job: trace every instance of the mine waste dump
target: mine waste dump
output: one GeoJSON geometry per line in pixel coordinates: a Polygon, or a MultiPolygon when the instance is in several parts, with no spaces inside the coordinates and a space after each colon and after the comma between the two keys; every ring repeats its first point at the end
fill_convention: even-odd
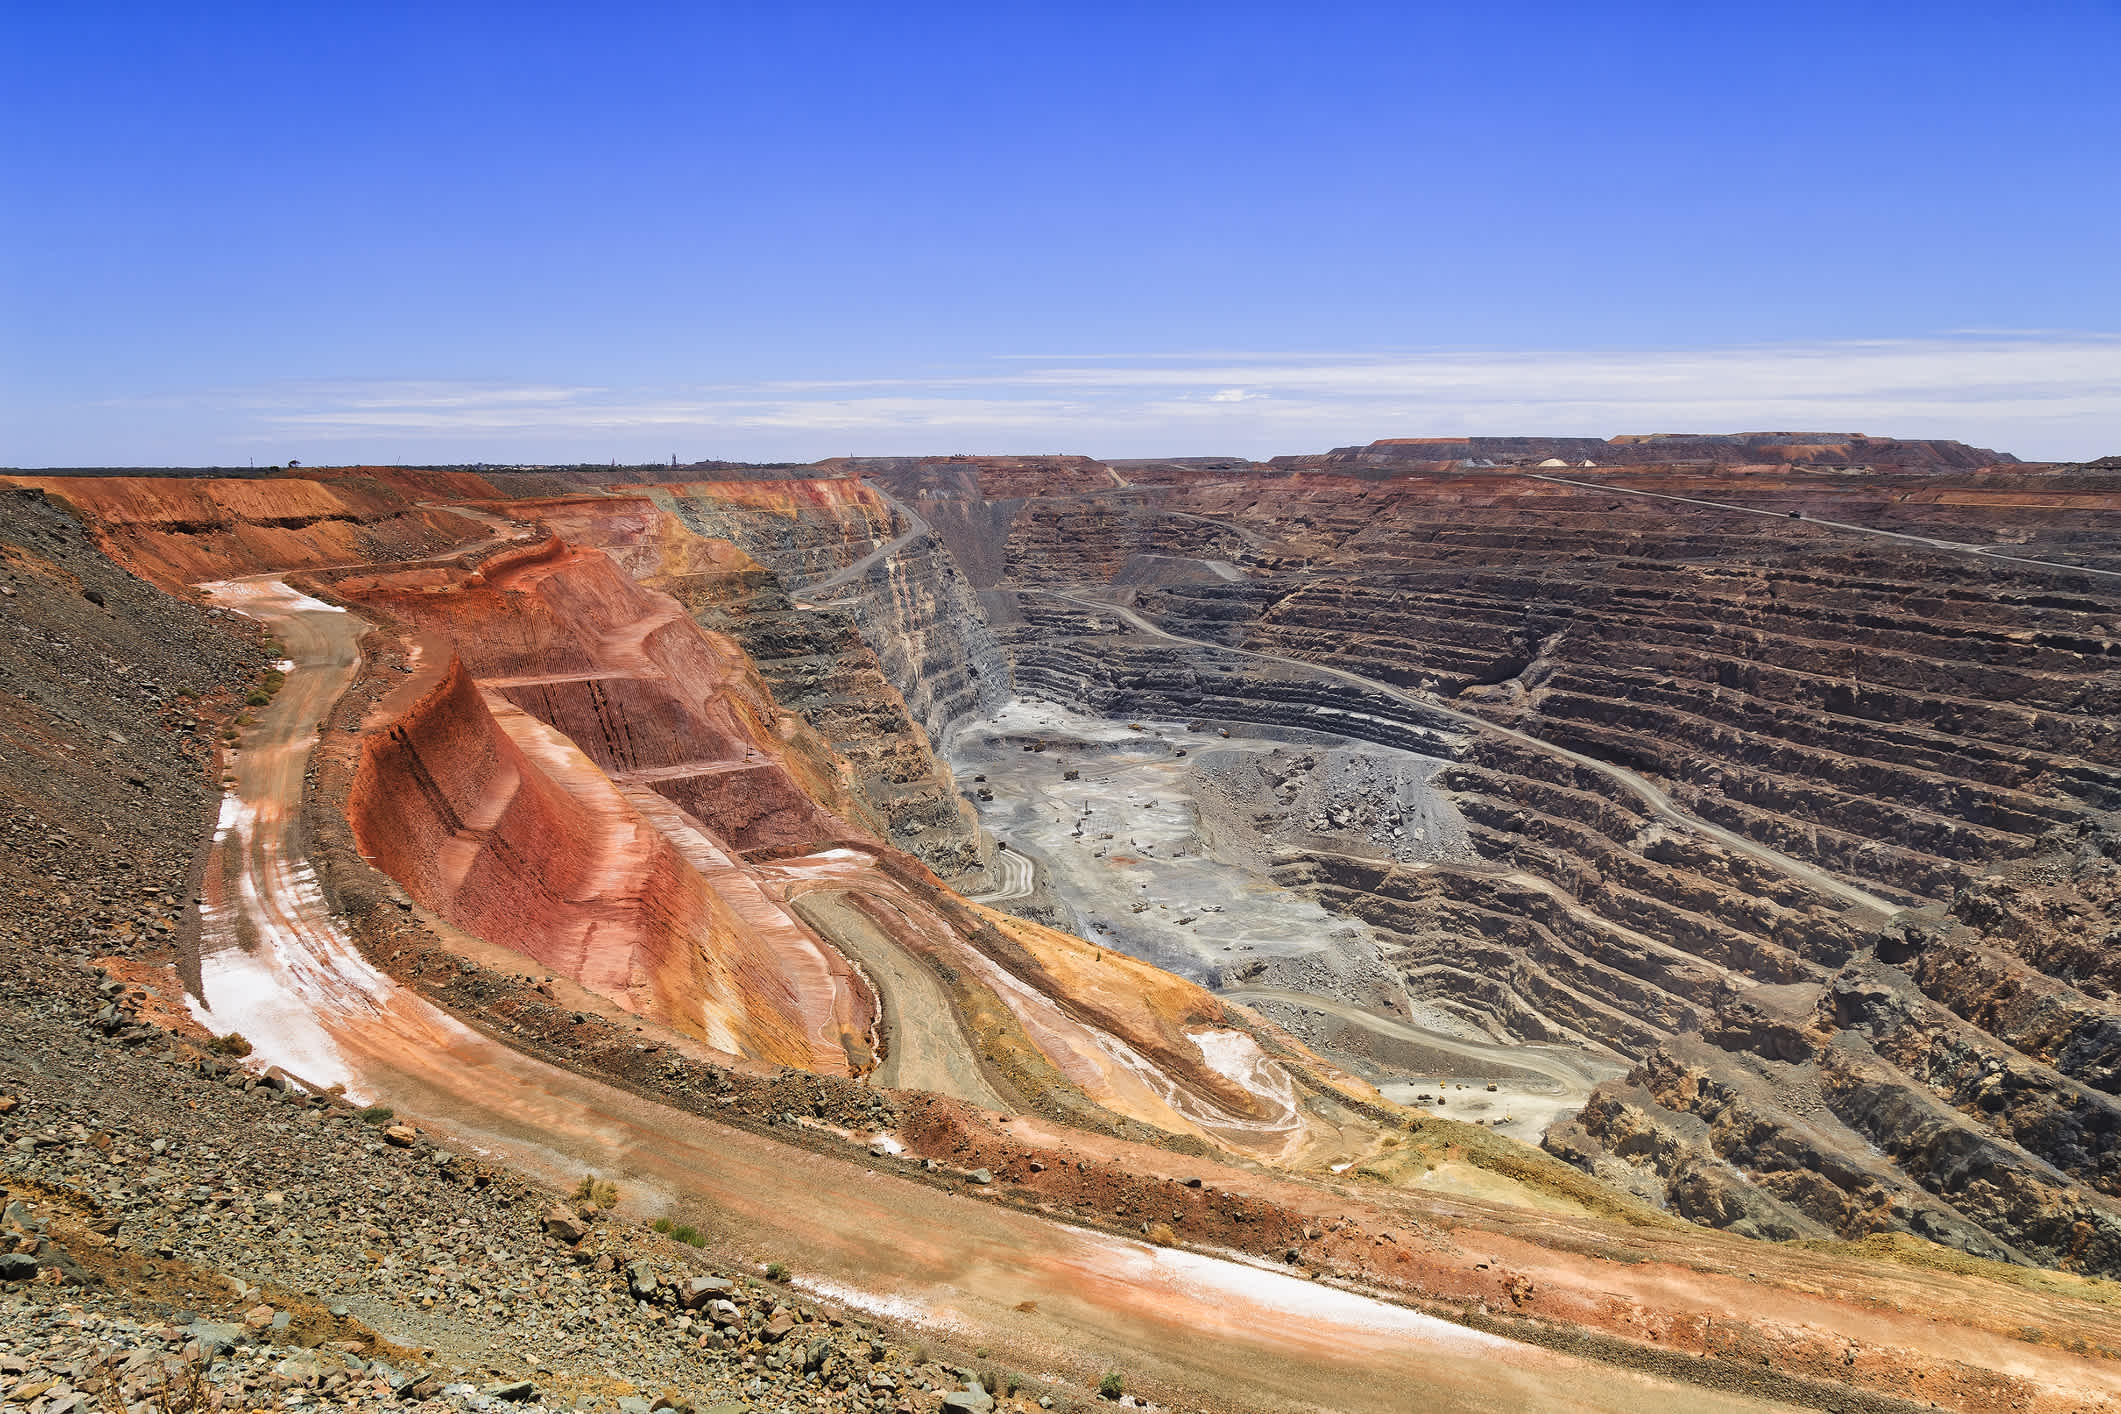
{"type": "Polygon", "coordinates": [[[33,1336],[0,1351],[5,1398],[29,1414],[128,1413],[166,1360],[159,1414],[256,1407],[967,1411],[1144,1406],[1192,1410],[2121,1410],[2121,464],[2048,465],[1947,441],[1763,435],[1394,440],[1266,461],[1008,457],[850,458],[788,466],[12,474],[0,480],[0,786],[3,790],[0,1311],[33,1336]]]}

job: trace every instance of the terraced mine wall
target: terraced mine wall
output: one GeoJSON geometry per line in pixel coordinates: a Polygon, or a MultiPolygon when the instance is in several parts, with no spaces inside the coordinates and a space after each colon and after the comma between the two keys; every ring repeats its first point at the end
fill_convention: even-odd
{"type": "MultiPolygon", "coordinates": [[[[1694,1220],[1779,1237],[1909,1231],[2001,1259],[2119,1271],[2109,1149],[2116,1030],[2110,936],[2121,936],[2098,824],[2121,800],[2114,694],[2121,689],[2121,594],[2097,578],[1851,534],[1792,518],[1677,504],[1506,475],[1257,476],[1173,466],[1127,469],[1134,486],[1089,489],[1073,474],[1048,492],[1012,473],[1003,574],[983,596],[1025,691],[1092,713],[1311,727],[1447,756],[1443,775],[1482,864],[1414,867],[1311,847],[1277,857],[1275,878],[1373,926],[1412,995],[1498,1037],[1582,1045],[1636,1062],[1547,1140],[1553,1152],[1694,1220]],[[1653,781],[1676,811],[1738,835],[1722,841],[1660,813],[1614,775],[1392,696],[1408,692],[1653,781]],[[1855,884],[1880,905],[1862,909],[1803,870],[1855,884]],[[2060,871],[2072,879],[2066,902],[2027,884],[2060,871]],[[1982,982],[1957,981],[1977,946],[1982,982]]],[[[1898,482],[1875,495],[1985,523],[1983,541],[2014,539],[2009,496],[1960,496],[1938,479],[1978,456],[1922,451],[1925,502],[1898,482]]],[[[2100,490],[2051,485],[2023,509],[2029,533],[2118,508],[2057,505],[2100,490]]],[[[1785,497],[1829,496],[1783,467],[1785,497]]]]}
{"type": "Polygon", "coordinates": [[[1014,597],[1002,640],[1014,662],[1014,680],[1020,691],[1103,717],[1185,719],[1267,725],[1330,733],[1432,755],[1453,756],[1463,749],[1463,734],[1452,719],[1360,686],[1309,675],[1260,670],[1238,658],[1130,634],[1124,621],[1093,606],[1027,591],[1014,597]]]}
{"type": "MultiPolygon", "coordinates": [[[[804,615],[805,634],[830,638],[839,670],[859,675],[875,667],[931,742],[943,739],[957,723],[998,707],[1012,692],[1009,660],[989,626],[977,595],[939,539],[903,522],[881,496],[855,480],[789,484],[798,490],[778,493],[782,483],[737,483],[654,488],[648,493],[697,533],[728,540],[771,569],[791,597],[813,605],[804,615]]],[[[948,772],[930,756],[927,774],[946,781],[948,772]]],[[[939,814],[925,828],[942,828],[939,814]]]]}
{"type": "Polygon", "coordinates": [[[1276,597],[1255,586],[1175,585],[1137,591],[1137,606],[1175,632],[1332,666],[1435,693],[1463,709],[1668,781],[1687,808],[1773,847],[1918,898],[1945,899],[1987,860],[2027,855],[2044,831],[2121,803],[2121,733],[2114,725],[2121,653],[2109,596],[2088,585],[2048,586],[2026,571],[1954,563],[1935,553],[1846,554],[1835,549],[1794,568],[1760,562],[1603,564],[1577,572],[1445,568],[1352,575],[1276,597]]]}

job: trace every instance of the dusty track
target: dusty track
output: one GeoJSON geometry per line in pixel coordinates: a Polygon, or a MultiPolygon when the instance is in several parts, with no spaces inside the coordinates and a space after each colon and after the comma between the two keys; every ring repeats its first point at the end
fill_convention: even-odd
{"type": "Polygon", "coordinates": [[[1496,734],[1601,773],[1635,794],[1657,815],[1813,887],[1882,916],[1896,912],[1900,906],[1681,809],[1660,788],[1633,771],[1545,741],[1533,735],[1439,703],[1349,671],[1294,658],[1231,647],[1170,632],[1122,605],[1053,590],[1023,589],[1017,592],[1043,595],[1119,617],[1139,631],[1170,642],[1269,663],[1334,678],[1486,732],[1496,734]]]}
{"type": "Polygon", "coordinates": [[[1001,1112],[1011,1110],[982,1074],[972,1041],[966,1036],[940,983],[928,969],[899,946],[851,900],[850,891],[813,890],[790,901],[795,911],[828,940],[851,955],[880,993],[887,1044],[885,1057],[871,1077],[875,1084],[890,1088],[916,1089],[954,1096],[1001,1112]]]}
{"type": "Polygon", "coordinates": [[[218,892],[207,947],[209,1021],[252,1029],[266,1058],[310,1066],[312,1080],[349,1079],[357,1093],[407,1109],[563,1183],[587,1167],[613,1174],[798,1270],[832,1274],[817,1289],[989,1343],[1018,1363],[1092,1381],[1104,1367],[1124,1367],[1140,1383],[1209,1392],[1214,1404],[1236,1408],[1370,1410],[1551,1408],[1681,1412],[1767,1408],[1757,1401],[1640,1376],[1473,1332],[1401,1308],[1237,1263],[1129,1242],[962,1197],[679,1113],[522,1055],[470,1029],[376,971],[356,954],[306,874],[295,830],[307,762],[318,721],[351,676],[364,622],[265,580],[227,598],[281,635],[295,661],[285,691],[254,728],[225,817],[250,823],[224,832],[216,849],[218,892]]]}

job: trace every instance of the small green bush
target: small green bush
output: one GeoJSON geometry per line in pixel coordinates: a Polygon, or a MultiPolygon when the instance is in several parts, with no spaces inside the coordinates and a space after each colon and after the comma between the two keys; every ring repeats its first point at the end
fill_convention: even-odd
{"type": "Polygon", "coordinates": [[[688,1225],[680,1224],[670,1229],[670,1236],[677,1241],[696,1248],[704,1246],[704,1237],[694,1228],[688,1225]]]}
{"type": "Polygon", "coordinates": [[[777,1282],[786,1281],[788,1274],[788,1269],[783,1263],[775,1262],[768,1265],[766,1269],[766,1275],[768,1279],[777,1282]]]}
{"type": "Polygon", "coordinates": [[[356,1118],[369,1125],[381,1125],[396,1117],[393,1107],[378,1104],[358,1109],[354,1112],[356,1118]]]}
{"type": "Polygon", "coordinates": [[[672,1223],[666,1216],[655,1220],[651,1225],[654,1231],[660,1234],[669,1234],[672,1229],[672,1223]]]}
{"type": "Polygon", "coordinates": [[[270,695],[262,690],[253,690],[246,696],[245,701],[248,706],[255,707],[263,707],[269,705],[272,699],[270,695]]]}
{"type": "Polygon", "coordinates": [[[207,1048],[216,1053],[240,1058],[250,1055],[253,1049],[252,1045],[238,1032],[232,1031],[223,1035],[217,1036],[208,1041],[207,1048]]]}
{"type": "Polygon", "coordinates": [[[1100,1380],[1097,1389],[1100,1397],[1110,1400],[1118,1400],[1123,1392],[1123,1380],[1117,1371],[1107,1371],[1100,1380]]]}

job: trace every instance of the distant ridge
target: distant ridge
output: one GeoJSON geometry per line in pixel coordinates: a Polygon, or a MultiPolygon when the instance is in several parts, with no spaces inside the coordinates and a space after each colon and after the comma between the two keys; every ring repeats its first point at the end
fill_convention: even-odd
{"type": "Polygon", "coordinates": [[[1913,471],[1961,471],[2019,462],[2013,455],[1949,440],[1874,438],[1861,433],[1757,432],[1725,434],[1629,434],[1612,437],[1473,436],[1453,438],[1390,438],[1306,456],[1273,458],[1272,466],[1348,472],[1478,469],[1482,466],[1523,466],[1553,458],[1577,467],[1587,461],[1599,467],[1681,463],[1778,464],[1913,471]]]}

